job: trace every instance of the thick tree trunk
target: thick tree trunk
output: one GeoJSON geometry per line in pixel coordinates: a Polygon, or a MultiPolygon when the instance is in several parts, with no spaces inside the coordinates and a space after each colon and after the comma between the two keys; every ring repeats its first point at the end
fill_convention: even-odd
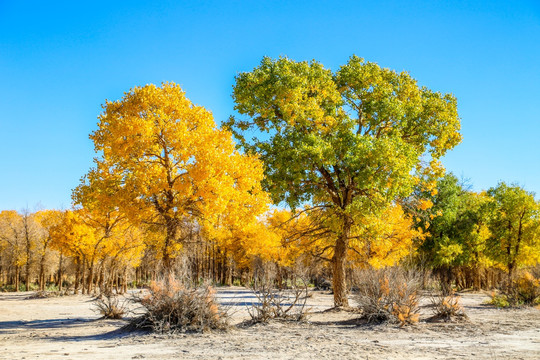
{"type": "Polygon", "coordinates": [[[332,257],[333,269],[333,281],[334,303],[334,307],[347,307],[349,306],[347,294],[346,273],[346,261],[348,244],[349,234],[350,236],[351,223],[350,219],[346,218],[343,221],[342,231],[337,238],[333,259],[332,257]]]}
{"type": "Polygon", "coordinates": [[[165,217],[166,225],[166,237],[164,247],[162,250],[162,257],[163,265],[165,273],[165,278],[166,286],[168,287],[171,275],[173,275],[173,270],[172,268],[173,264],[171,256],[171,252],[170,248],[173,246],[176,241],[177,231],[178,233],[178,227],[176,221],[172,218],[167,216],[165,217]]]}
{"type": "Polygon", "coordinates": [[[515,264],[515,260],[508,265],[508,273],[507,282],[507,286],[509,290],[512,289],[513,285],[514,275],[515,264]]]}

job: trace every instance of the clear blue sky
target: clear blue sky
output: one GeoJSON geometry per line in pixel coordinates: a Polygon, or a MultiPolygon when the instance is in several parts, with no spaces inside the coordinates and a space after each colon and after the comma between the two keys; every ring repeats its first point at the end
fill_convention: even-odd
{"type": "Polygon", "coordinates": [[[231,92],[235,74],[255,68],[264,55],[275,57],[285,55],[296,60],[316,59],[335,71],[352,53],[398,71],[407,70],[423,86],[457,95],[464,141],[443,160],[447,169],[470,180],[476,190],[487,189],[500,181],[515,182],[540,195],[540,0],[490,1],[209,1],[170,2],[130,1],[0,1],[0,209],[32,208],[38,204],[45,208],[70,207],[70,191],[92,165],[93,147],[87,135],[96,128],[97,118],[105,99],[116,100],[133,86],[172,80],[181,85],[191,100],[211,110],[219,123],[232,113],[231,92]]]}

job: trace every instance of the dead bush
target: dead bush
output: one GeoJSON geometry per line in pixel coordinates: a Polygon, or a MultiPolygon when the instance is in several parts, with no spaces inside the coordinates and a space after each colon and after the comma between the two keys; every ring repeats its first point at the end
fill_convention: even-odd
{"type": "Polygon", "coordinates": [[[282,283],[276,280],[276,274],[272,266],[267,264],[264,266],[259,266],[256,271],[257,275],[250,288],[255,296],[256,300],[248,306],[248,312],[251,318],[250,323],[265,323],[273,319],[295,320],[300,321],[306,318],[308,311],[306,303],[309,296],[308,284],[304,277],[295,273],[286,283],[282,283]]]}
{"type": "Polygon", "coordinates": [[[418,322],[419,317],[418,312],[418,291],[420,286],[420,282],[418,277],[399,268],[393,267],[394,268],[358,270],[353,274],[353,282],[355,286],[354,298],[363,317],[368,323],[394,322],[398,323],[402,326],[418,322]]]}
{"type": "Polygon", "coordinates": [[[143,314],[132,320],[130,328],[142,329],[160,333],[195,332],[218,329],[223,331],[228,325],[228,317],[226,312],[220,310],[215,298],[215,291],[209,286],[197,288],[187,288],[177,281],[171,279],[166,282],[155,282],[151,284],[148,295],[135,297],[134,301],[140,304],[143,309],[143,314]]]}
{"type": "Polygon", "coordinates": [[[62,291],[52,291],[40,290],[28,296],[26,299],[42,299],[47,298],[60,297],[69,295],[67,291],[68,290],[62,291]]]}
{"type": "Polygon", "coordinates": [[[431,297],[431,302],[433,314],[434,314],[431,320],[441,320],[446,321],[459,320],[463,320],[467,319],[464,309],[460,303],[460,297],[453,292],[447,293],[442,292],[438,294],[431,297]]]}
{"type": "Polygon", "coordinates": [[[107,319],[121,319],[128,311],[128,306],[126,300],[120,300],[116,294],[110,293],[103,293],[96,297],[93,304],[94,306],[94,311],[102,315],[102,318],[107,319]]]}

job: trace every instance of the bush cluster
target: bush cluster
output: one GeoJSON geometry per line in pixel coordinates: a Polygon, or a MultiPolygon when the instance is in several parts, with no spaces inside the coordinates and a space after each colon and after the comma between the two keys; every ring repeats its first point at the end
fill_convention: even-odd
{"type": "Polygon", "coordinates": [[[488,303],[497,307],[501,308],[523,306],[540,305],[540,280],[527,271],[524,271],[506,289],[499,293],[493,292],[491,295],[491,299],[488,303]]]}
{"type": "Polygon", "coordinates": [[[215,291],[210,287],[188,288],[177,281],[169,279],[169,281],[152,283],[146,296],[134,298],[143,308],[143,314],[132,320],[131,326],[140,329],[161,333],[192,332],[199,332],[218,329],[222,330],[228,327],[228,315],[219,308],[215,296],[215,291]]]}
{"type": "Polygon", "coordinates": [[[358,271],[355,275],[355,299],[362,313],[362,317],[369,322],[394,322],[398,323],[402,326],[418,322],[419,317],[418,312],[418,294],[420,283],[415,276],[399,268],[389,268],[378,270],[364,270],[358,271]]]}

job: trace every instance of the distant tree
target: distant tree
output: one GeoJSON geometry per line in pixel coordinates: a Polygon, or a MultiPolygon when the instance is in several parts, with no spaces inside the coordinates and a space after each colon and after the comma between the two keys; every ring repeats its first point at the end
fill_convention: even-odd
{"type": "Polygon", "coordinates": [[[51,255],[51,251],[50,247],[52,240],[51,231],[53,227],[57,226],[62,222],[63,212],[58,210],[43,210],[35,213],[34,215],[34,219],[39,226],[39,229],[37,239],[37,253],[39,257],[39,286],[41,291],[45,290],[45,278],[48,259],[51,255]]]}
{"type": "Polygon", "coordinates": [[[13,210],[4,210],[0,212],[0,245],[5,248],[3,252],[4,257],[6,257],[8,266],[13,267],[15,271],[14,278],[15,291],[19,291],[19,286],[21,269],[25,264],[26,255],[25,248],[25,241],[23,219],[19,213],[13,210]]]}
{"type": "Polygon", "coordinates": [[[491,254],[493,258],[501,263],[508,270],[508,277],[511,282],[515,270],[522,266],[537,264],[540,260],[540,204],[535,199],[533,194],[516,185],[508,185],[502,182],[495,187],[488,190],[488,194],[492,201],[489,205],[490,213],[489,227],[491,235],[488,241],[491,254]]]}
{"type": "MultiPolygon", "coordinates": [[[[306,202],[313,208],[322,209],[333,217],[332,256],[334,302],[336,306],[348,306],[345,270],[352,228],[366,217],[381,213],[397,199],[408,196],[419,181],[441,176],[444,171],[437,160],[461,141],[460,127],[455,98],[449,94],[444,95],[421,86],[406,72],[398,73],[354,56],[334,74],[317,62],[298,62],[285,58],[275,60],[265,57],[256,69],[237,75],[233,93],[236,110],[248,119],[231,117],[227,125],[234,133],[247,153],[259,155],[265,164],[265,186],[271,193],[275,202],[285,201],[293,210],[306,202]],[[255,138],[246,138],[246,131],[251,135],[255,129],[255,138]]],[[[425,181],[424,187],[434,186],[433,181],[425,181]]]]}
{"type": "Polygon", "coordinates": [[[468,189],[457,177],[450,173],[438,181],[436,189],[431,193],[421,195],[430,201],[433,206],[420,212],[418,225],[425,229],[426,235],[419,247],[418,253],[425,261],[425,265],[432,269],[443,278],[445,285],[449,285],[457,270],[463,267],[470,268],[474,274],[472,281],[475,287],[479,287],[478,272],[480,268],[493,265],[486,248],[487,244],[487,239],[490,234],[487,224],[488,214],[486,207],[489,199],[485,193],[476,193],[468,189]]]}

